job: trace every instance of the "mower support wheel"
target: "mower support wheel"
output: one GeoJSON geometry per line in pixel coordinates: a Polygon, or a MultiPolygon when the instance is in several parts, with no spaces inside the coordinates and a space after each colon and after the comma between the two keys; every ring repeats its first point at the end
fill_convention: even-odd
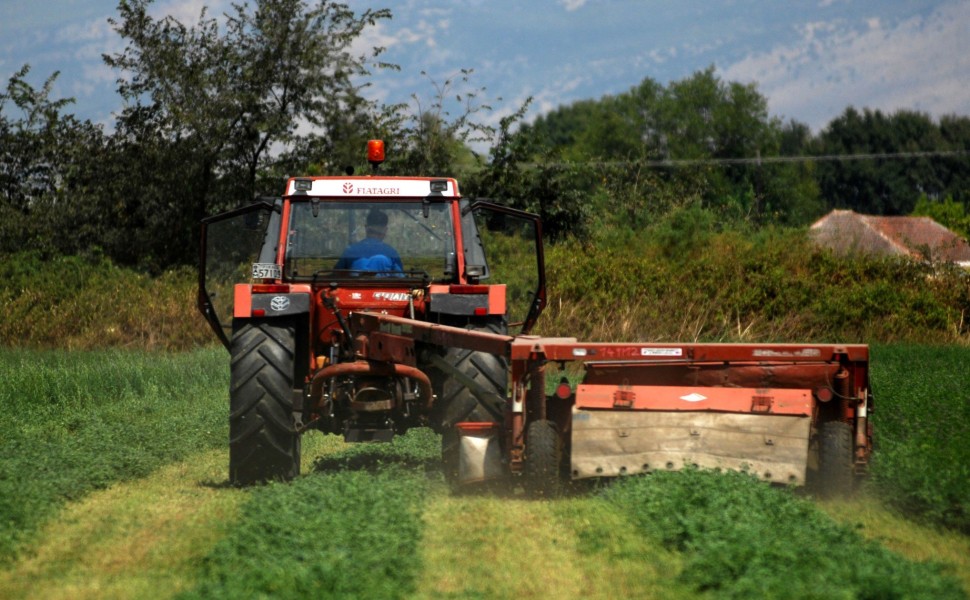
{"type": "Polygon", "coordinates": [[[818,486],[820,494],[827,497],[846,496],[853,492],[855,482],[853,448],[853,432],[851,424],[838,421],[828,421],[819,424],[819,461],[818,486]]]}
{"type": "Polygon", "coordinates": [[[562,442],[557,428],[554,422],[547,420],[532,421],[527,427],[524,463],[525,490],[535,497],[544,498],[556,497],[562,493],[562,442]]]}

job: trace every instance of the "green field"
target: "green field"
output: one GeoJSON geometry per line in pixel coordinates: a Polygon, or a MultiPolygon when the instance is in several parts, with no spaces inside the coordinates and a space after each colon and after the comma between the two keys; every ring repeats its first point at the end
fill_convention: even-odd
{"type": "Polygon", "coordinates": [[[632,478],[555,500],[531,500],[514,491],[454,496],[447,491],[438,465],[436,436],[420,429],[388,445],[347,446],[336,437],[311,434],[305,437],[304,475],[293,483],[241,490],[226,486],[226,357],[222,348],[187,353],[0,351],[3,413],[0,417],[0,598],[274,597],[418,598],[609,597],[963,598],[970,591],[969,452],[965,444],[970,414],[967,347],[876,346],[872,361],[877,447],[871,482],[855,499],[818,503],[798,492],[770,487],[744,476],[687,471],[632,478]]]}
{"type": "Polygon", "coordinates": [[[9,560],[43,523],[66,504],[112,484],[146,476],[163,466],[181,461],[204,449],[221,447],[226,437],[225,410],[220,400],[228,383],[222,350],[212,349],[182,354],[112,351],[85,352],[0,350],[0,407],[0,542],[0,561],[9,560]]]}

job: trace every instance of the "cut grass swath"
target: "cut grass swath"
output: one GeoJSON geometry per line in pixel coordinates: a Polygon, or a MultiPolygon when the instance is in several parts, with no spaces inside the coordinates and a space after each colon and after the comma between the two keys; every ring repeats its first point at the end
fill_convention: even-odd
{"type": "Polygon", "coordinates": [[[911,562],[862,537],[847,526],[836,523],[807,500],[796,498],[788,491],[767,486],[746,474],[686,470],[679,472],[659,472],[647,477],[625,479],[606,489],[602,497],[622,510],[643,534],[684,555],[684,567],[678,579],[698,592],[709,592],[719,597],[836,598],[966,598],[957,580],[943,572],[941,565],[911,562]]]}
{"type": "Polygon", "coordinates": [[[224,451],[208,451],[191,456],[191,460],[161,468],[146,478],[116,483],[103,490],[93,492],[57,512],[39,531],[38,540],[0,572],[0,598],[32,600],[99,600],[105,598],[168,598],[193,584],[198,561],[209,552],[229,523],[236,521],[236,508],[245,498],[245,491],[224,486],[226,456],[224,451]]]}
{"type": "Polygon", "coordinates": [[[197,586],[182,597],[189,598],[374,598],[405,598],[412,592],[421,566],[417,550],[422,530],[421,511],[432,483],[422,465],[437,461],[437,437],[426,432],[414,432],[387,445],[356,446],[320,461],[318,471],[286,484],[272,484],[252,490],[237,522],[205,560],[197,586]]]}

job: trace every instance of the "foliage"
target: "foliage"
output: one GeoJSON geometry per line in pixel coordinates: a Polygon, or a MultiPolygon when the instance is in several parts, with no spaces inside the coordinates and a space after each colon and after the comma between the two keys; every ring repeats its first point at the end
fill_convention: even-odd
{"type": "Polygon", "coordinates": [[[815,246],[803,231],[778,228],[750,231],[718,228],[710,212],[695,207],[679,210],[642,234],[612,238],[607,244],[570,242],[546,249],[549,306],[540,322],[539,334],[605,341],[714,341],[843,342],[908,341],[965,343],[970,340],[970,280],[964,270],[946,265],[927,265],[903,259],[841,258],[815,246]]]}
{"type": "MultiPolygon", "coordinates": [[[[970,280],[964,270],[945,264],[922,264],[911,260],[839,257],[816,247],[801,230],[778,228],[752,230],[725,228],[710,210],[688,205],[641,233],[623,229],[600,232],[587,243],[569,240],[545,248],[548,305],[538,324],[538,334],[604,341],[785,341],[967,343],[970,339],[970,280]]],[[[7,308],[0,320],[0,345],[19,347],[103,348],[108,347],[183,349],[216,342],[195,306],[197,275],[185,267],[151,278],[101,258],[62,257],[45,260],[35,253],[4,255],[0,261],[0,299],[7,308]]],[[[489,261],[513,290],[533,290],[535,274],[521,266],[530,261],[522,238],[490,238],[489,261]]],[[[509,298],[515,304],[532,300],[524,297],[509,298]]]]}
{"type": "MultiPolygon", "coordinates": [[[[324,130],[342,119],[342,108],[361,104],[354,78],[365,75],[367,57],[354,56],[349,48],[365,29],[390,16],[389,10],[367,11],[358,16],[346,6],[322,0],[310,7],[302,0],[261,0],[254,5],[237,4],[222,26],[203,9],[197,24],[188,26],[170,17],[155,19],[149,13],[150,0],[123,0],[119,5],[119,18],[109,20],[128,45],[120,53],[104,56],[107,65],[120,71],[119,92],[128,104],[119,119],[119,135],[176,163],[163,172],[145,173],[148,179],[128,180],[118,195],[146,201],[182,234],[184,247],[191,248],[192,226],[209,213],[232,207],[256,195],[257,173],[269,162],[271,150],[292,141],[299,123],[305,122],[324,130]],[[173,184],[177,183],[172,193],[158,194],[173,184]],[[148,188],[148,197],[138,193],[148,188]]],[[[164,264],[187,261],[188,256],[164,254],[164,264]]]]}
{"type": "Polygon", "coordinates": [[[629,160],[642,157],[665,159],[732,158],[748,157],[776,148],[779,124],[768,115],[766,98],[758,92],[755,85],[721,81],[713,66],[663,86],[648,78],[627,92],[614,97],[608,96],[598,101],[582,101],[568,107],[562,107],[538,119],[526,132],[546,140],[550,146],[568,149],[567,159],[629,160]]]}
{"type": "Polygon", "coordinates": [[[461,176],[465,194],[489,197],[542,215],[549,240],[635,237],[689,207],[711,211],[720,227],[802,226],[834,206],[879,214],[908,214],[921,195],[966,209],[970,178],[964,153],[970,148],[970,118],[949,115],[934,123],[927,115],[906,111],[891,114],[850,108],[815,137],[805,124],[772,117],[756,85],[721,80],[712,67],[663,85],[648,78],[624,93],[562,106],[527,124],[523,122],[529,100],[494,126],[482,116],[491,110],[485,89],[472,83],[472,68],[442,79],[426,74],[430,99],[415,91],[411,102],[384,106],[363,97],[372,68],[399,68],[379,61],[382,47],[358,57],[353,49],[367,29],[392,16],[389,10],[351,11],[346,5],[326,0],[265,0],[237,5],[219,19],[202,10],[195,24],[151,16],[151,0],[122,0],[112,24],[127,46],[103,60],[119,74],[118,92],[126,104],[109,134],[64,112],[72,100],[50,98],[56,72],[37,90],[27,80],[29,66],[12,75],[0,102],[0,251],[37,250],[45,255],[103,253],[115,262],[155,274],[193,261],[197,223],[203,217],[261,195],[278,195],[283,177],[295,174],[339,174],[347,167],[366,173],[363,151],[367,138],[383,138],[389,148],[384,174],[461,176]],[[866,160],[848,160],[843,154],[867,155],[866,160]],[[487,160],[477,154],[488,147],[487,160]]]}
{"type": "Polygon", "coordinates": [[[99,243],[102,224],[99,211],[74,195],[77,188],[91,182],[106,147],[106,139],[100,128],[63,112],[73,99],[51,99],[51,93],[58,74],[51,75],[38,90],[28,82],[29,66],[25,65],[9,79],[6,90],[0,93],[0,252],[13,252],[29,248],[50,253],[72,253],[99,243]]]}
{"type": "Polygon", "coordinates": [[[314,132],[294,139],[291,148],[281,154],[260,176],[265,182],[263,189],[270,190],[289,174],[326,175],[349,174],[382,174],[392,176],[455,176],[480,168],[482,160],[470,146],[489,143],[495,134],[495,128],[479,120],[480,115],[493,110],[485,100],[485,89],[472,85],[473,69],[461,69],[459,73],[440,82],[422,70],[432,94],[429,98],[416,92],[411,94],[411,102],[379,106],[362,100],[347,105],[324,136],[314,132]],[[376,166],[368,164],[364,150],[369,139],[384,140],[386,150],[385,163],[376,166]]]}
{"type": "Polygon", "coordinates": [[[392,150],[385,172],[401,175],[437,173],[454,176],[454,170],[475,168],[480,162],[467,145],[488,142],[495,130],[476,119],[491,107],[483,101],[484,89],[472,86],[470,68],[440,83],[431,77],[432,99],[413,94],[413,104],[382,106],[363,97],[370,68],[398,68],[379,61],[382,47],[358,57],[355,44],[367,29],[390,17],[390,10],[366,10],[357,15],[344,4],[322,0],[261,0],[252,4],[237,4],[222,18],[211,17],[204,7],[195,23],[152,17],[152,0],[123,0],[110,22],[127,45],[119,52],[104,56],[105,63],[118,72],[118,92],[125,104],[110,134],[61,112],[72,101],[50,99],[54,75],[37,91],[26,82],[27,66],[13,76],[0,101],[1,181],[5,194],[0,205],[1,251],[40,250],[45,256],[86,253],[93,246],[117,262],[156,274],[193,261],[198,220],[261,195],[278,195],[282,179],[289,174],[337,174],[349,165],[367,171],[362,161],[365,140],[381,136],[392,150]],[[11,101],[23,117],[9,116],[11,101]]]}
{"type": "Polygon", "coordinates": [[[715,215],[710,211],[694,205],[672,210],[666,217],[651,228],[653,240],[666,258],[682,261],[694,255],[704,247],[711,239],[715,231],[715,215]]]}
{"type": "Polygon", "coordinates": [[[494,128],[478,121],[479,114],[491,111],[492,107],[484,101],[485,89],[471,85],[472,70],[463,68],[456,77],[450,77],[439,83],[422,70],[435,94],[429,99],[424,99],[416,93],[412,93],[412,106],[400,105],[386,107],[381,117],[381,137],[390,144],[391,153],[388,159],[387,170],[396,174],[407,175],[454,175],[458,171],[474,166],[479,162],[468,144],[488,143],[495,133],[494,128]]]}
{"type": "Polygon", "coordinates": [[[531,98],[515,113],[501,119],[496,143],[490,153],[490,159],[485,168],[471,177],[467,183],[467,189],[475,196],[491,198],[517,208],[538,214],[543,220],[544,233],[550,240],[559,240],[571,235],[585,236],[589,212],[583,191],[590,187],[589,180],[593,175],[592,171],[568,164],[529,165],[535,149],[534,140],[528,136],[514,135],[513,128],[522,118],[530,103],[531,98]]]}
{"type": "Polygon", "coordinates": [[[39,91],[34,89],[26,79],[30,67],[26,65],[10,78],[5,92],[0,95],[0,134],[3,138],[0,188],[3,192],[4,205],[8,210],[27,212],[32,204],[42,200],[54,187],[55,172],[52,163],[57,157],[56,147],[60,131],[65,129],[61,110],[70,103],[70,99],[50,100],[50,92],[58,74],[50,76],[39,91]],[[24,115],[18,120],[12,120],[6,115],[9,101],[24,115]]]}
{"type": "Polygon", "coordinates": [[[813,153],[824,156],[852,154],[859,155],[876,155],[868,160],[840,161],[820,161],[817,168],[820,189],[829,206],[837,208],[849,208],[865,214],[892,215],[909,215],[921,194],[936,198],[949,195],[962,204],[970,200],[966,195],[970,189],[970,165],[964,156],[929,156],[925,152],[966,152],[970,130],[970,117],[945,117],[936,123],[925,113],[903,110],[888,115],[878,110],[864,109],[861,113],[852,106],[827,125],[813,143],[813,153]],[[909,154],[896,158],[881,158],[888,154],[909,154]]]}
{"type": "Polygon", "coordinates": [[[117,118],[111,134],[62,112],[71,100],[50,98],[56,72],[38,91],[27,82],[28,66],[13,75],[0,99],[0,251],[39,250],[46,255],[83,254],[94,246],[118,262],[157,274],[174,265],[190,264],[195,256],[197,226],[200,218],[249,200],[259,193],[278,194],[280,169],[272,169],[274,161],[294,156],[286,150],[314,151],[301,164],[331,162],[348,154],[347,147],[372,130],[378,109],[360,96],[360,82],[382,50],[376,47],[369,55],[356,56],[352,46],[366,29],[391,16],[389,10],[366,10],[358,16],[344,4],[319,0],[312,6],[301,0],[260,0],[254,4],[237,3],[223,19],[210,18],[204,8],[196,24],[184,24],[172,17],[154,18],[149,10],[153,0],[121,0],[117,17],[108,20],[127,45],[118,53],[104,56],[105,63],[118,71],[119,93],[126,105],[117,118]],[[355,130],[358,137],[328,147],[310,146],[297,127],[305,124],[333,139],[355,130]]]}
{"type": "Polygon", "coordinates": [[[970,534],[970,449],[965,442],[970,436],[970,374],[966,367],[970,358],[970,349],[964,348],[900,345],[880,346],[873,351],[871,376],[875,398],[873,417],[877,444],[874,455],[873,474],[874,483],[881,496],[887,503],[922,519],[970,534]]]}
{"type": "Polygon", "coordinates": [[[421,510],[429,483],[419,471],[404,468],[398,461],[409,456],[417,460],[437,460],[437,438],[428,431],[412,433],[388,446],[355,446],[343,454],[328,459],[319,472],[284,485],[272,485],[253,491],[238,521],[203,563],[201,581],[185,598],[243,598],[254,597],[301,598],[320,596],[331,598],[408,598],[421,566],[415,554],[422,530],[421,510]]]}
{"type": "Polygon", "coordinates": [[[222,445],[227,435],[221,404],[210,399],[224,397],[227,384],[224,353],[214,349],[178,355],[151,354],[128,351],[81,352],[0,350],[0,404],[5,408],[0,414],[0,562],[8,561],[46,519],[65,503],[117,481],[140,477],[167,463],[180,460],[197,451],[222,445]]]}
{"type": "Polygon", "coordinates": [[[649,476],[622,480],[605,490],[602,495],[624,512],[641,532],[655,538],[669,548],[685,553],[685,563],[679,579],[699,592],[725,598],[965,598],[958,583],[934,565],[908,563],[873,542],[867,542],[846,526],[836,524],[807,500],[794,498],[788,491],[768,486],[749,475],[733,472],[721,474],[688,469],[680,472],[659,472],[649,476]]]}
{"type": "Polygon", "coordinates": [[[182,350],[212,343],[215,338],[195,307],[197,274],[188,268],[170,270],[155,278],[117,266],[103,257],[84,258],[65,256],[44,259],[37,253],[20,253],[0,256],[0,300],[6,308],[0,320],[0,347],[87,349],[107,347],[182,350]]]}
{"type": "MultiPolygon", "coordinates": [[[[593,221],[601,227],[638,229],[684,204],[664,201],[673,197],[688,205],[698,199],[722,219],[732,223],[805,225],[832,208],[850,208],[866,214],[908,214],[921,193],[935,199],[949,195],[959,205],[966,205],[970,179],[965,153],[970,145],[970,117],[946,116],[935,122],[924,114],[903,110],[889,115],[867,109],[861,113],[850,107],[815,137],[807,126],[794,120],[784,123],[768,114],[766,100],[753,85],[721,81],[710,68],[664,86],[648,78],[626,93],[564,105],[521,127],[516,134],[532,143],[531,160],[541,169],[564,161],[575,169],[627,172],[626,177],[592,177],[581,191],[593,221]],[[639,208],[659,204],[660,210],[632,218],[639,208]]],[[[576,221],[574,234],[581,237],[591,222],[576,221]]],[[[506,187],[513,190],[526,182],[516,180],[506,187]]]]}
{"type": "Polygon", "coordinates": [[[946,196],[940,201],[935,201],[923,194],[918,199],[912,211],[912,216],[928,216],[965,239],[970,239],[970,212],[964,204],[956,201],[950,196],[946,196]]]}
{"type": "MultiPolygon", "coordinates": [[[[536,119],[534,124],[522,127],[517,135],[534,143],[533,160],[542,168],[559,157],[574,168],[595,171],[598,177],[588,178],[584,201],[593,200],[590,212],[601,226],[643,228],[653,220],[698,200],[723,218],[737,222],[767,223],[772,222],[801,224],[823,212],[810,170],[783,163],[762,166],[756,159],[780,154],[784,127],[767,113],[767,101],[754,86],[720,80],[712,67],[663,86],[648,78],[626,93],[562,107],[536,119]]],[[[577,223],[577,233],[581,233],[584,225],[577,223]]]]}

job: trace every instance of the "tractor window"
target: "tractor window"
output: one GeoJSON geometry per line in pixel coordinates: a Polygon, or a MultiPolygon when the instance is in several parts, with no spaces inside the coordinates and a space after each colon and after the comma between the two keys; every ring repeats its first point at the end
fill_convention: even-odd
{"type": "Polygon", "coordinates": [[[452,280],[455,268],[455,247],[449,203],[423,204],[419,202],[401,203],[308,201],[292,202],[284,271],[289,279],[312,278],[325,273],[332,277],[408,277],[452,280]]]}
{"type": "Polygon", "coordinates": [[[463,198],[460,203],[462,217],[461,218],[462,237],[464,244],[464,255],[466,267],[470,266],[479,270],[478,280],[485,280],[489,278],[489,273],[483,243],[476,221],[476,214],[470,210],[470,202],[463,198]]]}

